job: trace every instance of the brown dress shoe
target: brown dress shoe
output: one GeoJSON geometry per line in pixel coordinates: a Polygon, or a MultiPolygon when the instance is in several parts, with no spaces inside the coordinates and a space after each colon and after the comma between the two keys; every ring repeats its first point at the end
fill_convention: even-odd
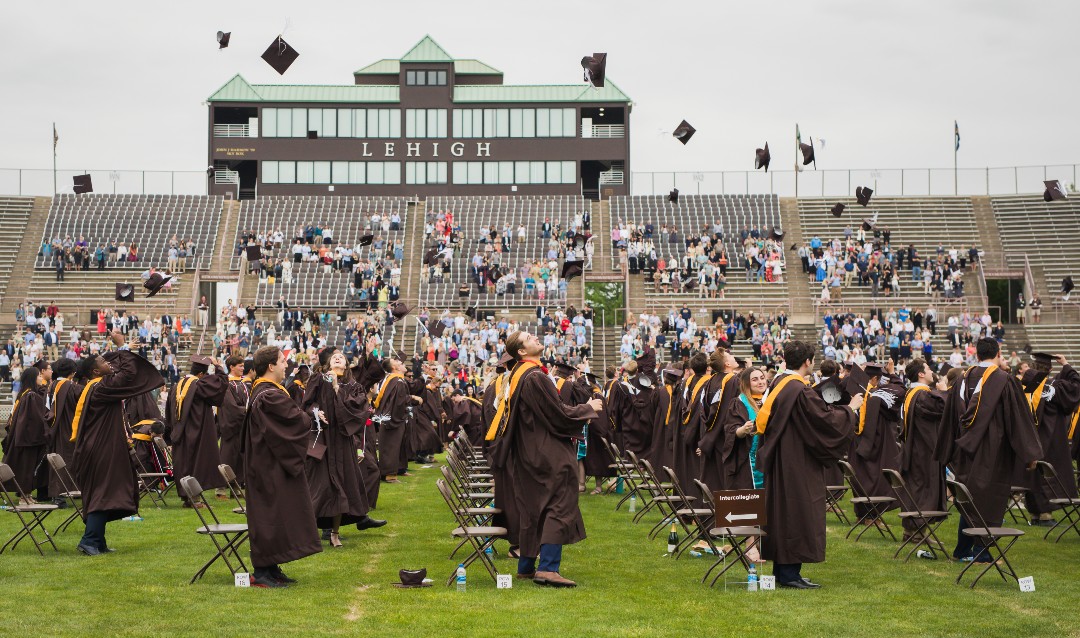
{"type": "Polygon", "coordinates": [[[396,475],[387,475],[383,480],[383,482],[390,483],[400,483],[396,475]]]}
{"type": "Polygon", "coordinates": [[[576,587],[576,582],[568,579],[555,572],[544,572],[538,571],[534,574],[533,581],[540,585],[561,588],[569,588],[576,587]]]}
{"type": "Polygon", "coordinates": [[[522,580],[532,580],[535,576],[535,572],[533,573],[515,573],[515,579],[522,580]]]}

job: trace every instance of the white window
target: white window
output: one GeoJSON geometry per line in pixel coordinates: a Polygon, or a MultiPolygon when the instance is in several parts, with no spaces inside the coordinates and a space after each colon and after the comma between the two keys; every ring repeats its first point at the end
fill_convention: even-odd
{"type": "Polygon", "coordinates": [[[546,164],[546,183],[553,184],[562,183],[561,170],[561,162],[557,161],[548,161],[546,164]]]}
{"type": "Polygon", "coordinates": [[[536,113],[535,109],[524,109],[522,119],[522,137],[528,137],[526,138],[536,137],[536,113]]]}
{"type": "Polygon", "coordinates": [[[505,138],[510,136],[509,129],[509,109],[498,109],[496,112],[497,119],[496,132],[497,137],[505,138]]]}
{"type": "Polygon", "coordinates": [[[384,184],[401,184],[401,162],[384,162],[384,184]]]}
{"type": "Polygon", "coordinates": [[[483,133],[482,137],[488,138],[495,137],[496,122],[495,109],[483,109],[483,133]]]}
{"type": "Polygon", "coordinates": [[[327,184],[331,183],[331,163],[328,161],[316,161],[314,164],[314,183],[319,184],[327,184]]]}
{"type": "Polygon", "coordinates": [[[530,162],[524,161],[517,161],[515,164],[515,180],[517,184],[531,184],[530,162]]]}
{"type": "Polygon", "coordinates": [[[276,128],[278,137],[292,137],[292,109],[277,109],[277,121],[276,128]]]}
{"type": "Polygon", "coordinates": [[[297,163],[296,173],[297,183],[302,184],[310,184],[314,183],[314,162],[310,161],[298,161],[297,163]]]}
{"type": "Polygon", "coordinates": [[[264,161],[261,163],[262,179],[262,183],[267,184],[273,184],[278,183],[278,161],[264,161]]]}
{"type": "Polygon", "coordinates": [[[564,135],[563,130],[563,117],[561,109],[552,109],[549,111],[550,115],[550,137],[561,137],[564,135]]]}
{"type": "Polygon", "coordinates": [[[452,129],[453,137],[458,138],[463,137],[462,130],[463,132],[463,115],[465,111],[461,109],[454,109],[452,116],[452,129]]]}
{"type": "Polygon", "coordinates": [[[314,131],[319,137],[323,137],[323,124],[322,109],[308,109],[308,124],[307,131],[314,131]]]}
{"type": "Polygon", "coordinates": [[[509,137],[522,137],[522,133],[523,125],[522,121],[523,111],[522,109],[510,109],[509,112],[510,123],[509,132],[509,137]]]}
{"type": "Polygon", "coordinates": [[[322,109],[322,123],[320,133],[319,132],[320,137],[338,137],[337,126],[337,109],[322,109]]]}
{"type": "Polygon", "coordinates": [[[261,114],[262,124],[262,137],[277,137],[277,113],[278,109],[272,108],[263,108],[261,114]]]}
{"type": "Polygon", "coordinates": [[[384,184],[384,163],[380,162],[372,162],[368,163],[367,172],[367,180],[369,184],[384,184]]]}
{"type": "Polygon", "coordinates": [[[364,138],[368,137],[367,133],[368,127],[368,110],[364,109],[355,109],[353,112],[353,135],[357,138],[364,138]]]}
{"type": "Polygon", "coordinates": [[[567,137],[576,137],[576,114],[575,109],[569,108],[571,109],[562,109],[563,115],[563,135],[567,137]]]}
{"type": "Polygon", "coordinates": [[[483,184],[483,162],[468,162],[468,184],[483,184]]]}
{"type": "Polygon", "coordinates": [[[331,182],[335,184],[349,184],[349,162],[345,161],[333,161],[331,168],[331,182]]]}
{"type": "Polygon", "coordinates": [[[483,162],[483,180],[485,184],[498,184],[498,166],[496,162],[483,162]]]}
{"type": "Polygon", "coordinates": [[[352,109],[337,109],[337,133],[339,137],[352,137],[353,123],[353,114],[352,109]]]}
{"type": "Polygon", "coordinates": [[[278,163],[279,175],[278,183],[287,184],[296,183],[296,163],[292,161],[281,161],[278,163]]]}
{"type": "Polygon", "coordinates": [[[306,137],[308,129],[307,116],[307,109],[299,108],[295,108],[290,110],[292,111],[292,137],[299,138],[306,137]]]}
{"type": "Polygon", "coordinates": [[[550,109],[542,108],[536,110],[536,137],[548,137],[550,134],[550,109]]]}
{"type": "Polygon", "coordinates": [[[534,184],[541,184],[545,183],[544,161],[536,161],[530,162],[531,182],[534,184]]]}
{"type": "Polygon", "coordinates": [[[349,183],[354,184],[366,184],[366,162],[349,162],[349,183]]]}
{"type": "Polygon", "coordinates": [[[562,176],[564,184],[573,184],[577,183],[577,166],[575,161],[562,161],[562,176]]]}
{"type": "Polygon", "coordinates": [[[514,166],[513,162],[507,161],[498,162],[499,170],[499,184],[514,184],[514,166]]]}
{"type": "Polygon", "coordinates": [[[453,184],[467,184],[468,180],[468,170],[467,166],[468,162],[454,162],[452,171],[453,173],[453,184]]]}

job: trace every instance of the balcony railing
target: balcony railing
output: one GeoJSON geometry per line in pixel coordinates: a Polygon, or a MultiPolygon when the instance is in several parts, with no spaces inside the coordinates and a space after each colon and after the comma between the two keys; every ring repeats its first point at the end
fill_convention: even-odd
{"type": "Polygon", "coordinates": [[[226,169],[215,169],[214,174],[214,184],[239,184],[239,175],[237,171],[226,169]]]}
{"type": "Polygon", "coordinates": [[[604,138],[608,139],[621,138],[625,137],[625,126],[620,124],[618,125],[594,125],[589,126],[585,125],[582,126],[582,138],[604,138]]]}
{"type": "Polygon", "coordinates": [[[599,176],[599,181],[600,185],[620,185],[624,184],[624,170],[611,170],[607,171],[601,172],[599,176]]]}
{"type": "Polygon", "coordinates": [[[251,137],[251,127],[247,124],[214,124],[213,133],[215,137],[251,137]]]}

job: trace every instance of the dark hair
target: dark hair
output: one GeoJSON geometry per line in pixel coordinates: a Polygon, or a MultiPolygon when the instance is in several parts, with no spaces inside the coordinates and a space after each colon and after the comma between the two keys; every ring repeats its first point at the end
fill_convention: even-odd
{"type": "Polygon", "coordinates": [[[262,376],[266,374],[269,366],[277,363],[281,350],[275,346],[265,346],[256,351],[253,360],[254,369],[257,375],[262,376]]]}
{"type": "Polygon", "coordinates": [[[195,375],[203,374],[209,372],[209,367],[207,364],[199,363],[192,362],[190,368],[190,374],[195,375]]]}
{"type": "Polygon", "coordinates": [[[65,357],[57,360],[52,363],[51,366],[54,376],[65,377],[70,378],[75,372],[78,365],[72,360],[65,357]]]}
{"type": "Polygon", "coordinates": [[[91,356],[81,360],[77,365],[76,373],[76,377],[85,380],[89,380],[94,378],[100,356],[91,356]]]}
{"type": "Polygon", "coordinates": [[[20,384],[21,388],[20,392],[20,396],[29,390],[35,389],[40,375],[40,370],[34,366],[29,366],[23,369],[20,379],[20,384]]]}
{"type": "Polygon", "coordinates": [[[840,365],[833,359],[825,359],[821,364],[819,370],[822,377],[831,377],[837,375],[840,369],[840,365]]]}
{"type": "Polygon", "coordinates": [[[705,355],[701,352],[697,352],[690,358],[689,363],[690,368],[693,370],[694,374],[699,375],[704,374],[708,367],[708,361],[705,355]]]}
{"type": "Polygon", "coordinates": [[[815,353],[815,349],[814,345],[806,342],[795,340],[787,342],[784,346],[784,357],[785,365],[788,370],[795,370],[802,366],[808,360],[812,361],[815,353]]]}
{"type": "Polygon", "coordinates": [[[384,373],[389,374],[393,373],[393,364],[391,358],[387,358],[381,361],[381,366],[384,373]]]}
{"type": "Polygon", "coordinates": [[[906,378],[911,382],[917,382],[919,375],[926,370],[927,363],[922,358],[917,358],[912,360],[906,365],[904,373],[906,378]]]}
{"type": "Polygon", "coordinates": [[[994,338],[985,337],[979,339],[976,343],[976,353],[979,361],[983,361],[992,359],[998,356],[1000,352],[1000,346],[994,338]]]}
{"type": "Polygon", "coordinates": [[[230,370],[235,366],[243,363],[243,358],[235,354],[230,356],[226,359],[225,364],[227,369],[230,370]]]}
{"type": "Polygon", "coordinates": [[[510,335],[506,339],[506,350],[515,361],[520,361],[519,351],[524,347],[524,340],[528,333],[519,330],[510,335]]]}
{"type": "Polygon", "coordinates": [[[314,371],[318,373],[326,373],[329,369],[329,362],[333,355],[338,349],[334,346],[328,346],[319,352],[318,357],[318,365],[314,371]]]}
{"type": "Polygon", "coordinates": [[[254,363],[253,359],[249,358],[244,360],[243,374],[248,374],[254,370],[254,363]]]}
{"type": "Polygon", "coordinates": [[[605,377],[608,379],[615,379],[617,372],[615,366],[607,366],[605,369],[605,377]]]}

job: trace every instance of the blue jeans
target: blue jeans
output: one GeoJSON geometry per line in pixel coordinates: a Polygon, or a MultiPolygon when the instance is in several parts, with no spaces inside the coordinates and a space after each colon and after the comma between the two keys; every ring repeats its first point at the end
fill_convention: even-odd
{"type": "Polygon", "coordinates": [[[520,557],[518,565],[518,574],[530,574],[537,571],[544,572],[554,572],[558,573],[561,565],[562,545],[558,544],[542,544],[540,550],[539,563],[536,565],[536,557],[520,557]]]}
{"type": "Polygon", "coordinates": [[[963,534],[962,530],[971,526],[964,516],[961,515],[958,528],[957,544],[953,553],[953,557],[958,560],[970,557],[976,562],[990,562],[991,559],[988,551],[984,546],[976,550],[976,538],[963,534]]]}
{"type": "Polygon", "coordinates": [[[104,552],[107,547],[105,537],[106,524],[109,519],[109,512],[105,511],[96,511],[86,515],[85,528],[84,535],[78,544],[96,548],[104,552]]]}

